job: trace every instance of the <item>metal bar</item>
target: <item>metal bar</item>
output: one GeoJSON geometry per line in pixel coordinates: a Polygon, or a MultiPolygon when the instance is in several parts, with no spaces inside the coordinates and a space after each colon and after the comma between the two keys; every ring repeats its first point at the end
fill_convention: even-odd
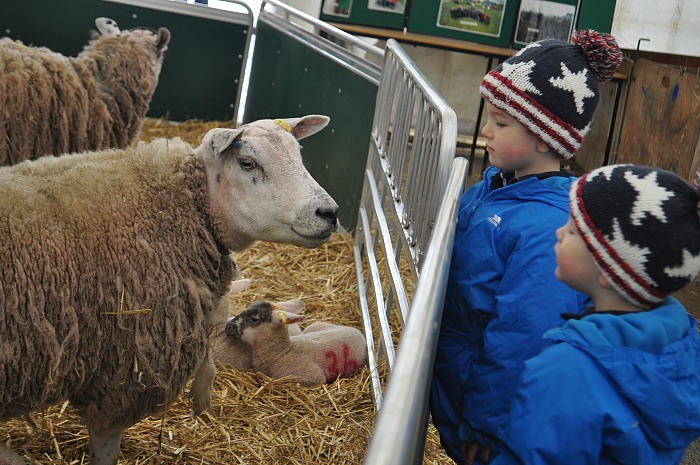
{"type": "Polygon", "coordinates": [[[420,464],[423,460],[427,414],[427,403],[445,292],[447,274],[449,270],[458,206],[469,164],[465,158],[455,158],[448,185],[443,197],[435,228],[411,307],[410,316],[402,333],[395,366],[389,377],[389,382],[384,394],[382,407],[378,414],[368,448],[363,461],[363,465],[397,465],[420,464]]]}

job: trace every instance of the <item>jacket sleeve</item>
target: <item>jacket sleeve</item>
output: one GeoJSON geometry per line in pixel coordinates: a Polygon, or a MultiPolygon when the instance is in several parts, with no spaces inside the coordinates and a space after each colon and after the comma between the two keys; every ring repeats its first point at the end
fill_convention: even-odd
{"type": "Polygon", "coordinates": [[[512,404],[509,421],[504,432],[503,439],[507,446],[491,465],[527,464],[532,465],[556,465],[566,463],[581,465],[598,464],[604,444],[605,427],[610,410],[609,402],[617,397],[602,373],[588,358],[569,345],[560,343],[547,348],[538,356],[528,361],[512,404]]]}
{"type": "MultiPolygon", "coordinates": [[[[551,218],[539,222],[527,221],[524,227],[503,239],[503,244],[499,244],[500,259],[505,264],[500,282],[496,288],[495,304],[492,309],[483,311],[483,317],[487,321],[483,337],[483,349],[475,352],[470,369],[462,415],[462,420],[476,430],[500,438],[502,429],[506,422],[510,403],[520,378],[524,361],[537,353],[543,345],[542,334],[562,323],[561,312],[579,310],[578,294],[559,281],[554,274],[556,264],[553,248],[556,241],[555,230],[566,221],[562,211],[562,218],[551,218]]],[[[470,435],[468,426],[460,429],[460,441],[475,440],[474,435],[470,435]]]]}

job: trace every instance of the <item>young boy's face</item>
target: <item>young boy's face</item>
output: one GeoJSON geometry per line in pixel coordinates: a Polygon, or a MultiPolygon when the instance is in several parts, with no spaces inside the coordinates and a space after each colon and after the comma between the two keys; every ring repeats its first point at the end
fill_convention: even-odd
{"type": "Polygon", "coordinates": [[[539,173],[540,163],[546,159],[541,153],[548,151],[548,147],[523,125],[507,113],[499,109],[490,103],[486,102],[488,120],[481,133],[487,138],[487,150],[491,164],[503,171],[516,171],[518,176],[539,173]]]}
{"type": "Polygon", "coordinates": [[[575,225],[572,217],[570,216],[568,222],[556,231],[557,242],[555,245],[555,250],[557,265],[555,272],[556,277],[573,289],[577,290],[586,294],[590,295],[596,284],[601,273],[595,264],[594,260],[578,230],[575,225]]]}

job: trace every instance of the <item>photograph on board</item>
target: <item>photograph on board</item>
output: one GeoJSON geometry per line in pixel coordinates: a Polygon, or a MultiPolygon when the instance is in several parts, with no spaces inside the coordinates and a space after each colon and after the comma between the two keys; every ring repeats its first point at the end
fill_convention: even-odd
{"type": "Polygon", "coordinates": [[[373,10],[377,10],[394,13],[402,14],[404,13],[406,0],[368,0],[368,9],[373,10]]]}
{"type": "Polygon", "coordinates": [[[576,11],[576,6],[552,1],[540,0],[522,0],[519,13],[515,38],[515,42],[524,45],[546,38],[558,39],[567,42],[572,32],[576,11]]]}
{"type": "Polygon", "coordinates": [[[331,15],[345,17],[349,17],[350,15],[353,0],[325,0],[322,9],[322,13],[326,15],[331,15]]]}
{"type": "Polygon", "coordinates": [[[437,27],[461,30],[467,32],[492,36],[500,36],[504,13],[506,5],[506,0],[441,0],[440,9],[438,16],[437,27]]]}

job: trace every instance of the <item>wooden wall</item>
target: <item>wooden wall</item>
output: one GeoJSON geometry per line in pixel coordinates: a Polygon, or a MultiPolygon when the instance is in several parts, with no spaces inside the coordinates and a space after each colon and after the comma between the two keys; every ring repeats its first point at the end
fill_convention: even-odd
{"type": "Polygon", "coordinates": [[[651,165],[672,171],[690,181],[694,177],[694,173],[700,166],[700,77],[694,72],[690,72],[679,66],[670,66],[641,59],[638,60],[629,83],[630,88],[621,128],[619,145],[616,159],[610,162],[642,164],[651,165]]]}

